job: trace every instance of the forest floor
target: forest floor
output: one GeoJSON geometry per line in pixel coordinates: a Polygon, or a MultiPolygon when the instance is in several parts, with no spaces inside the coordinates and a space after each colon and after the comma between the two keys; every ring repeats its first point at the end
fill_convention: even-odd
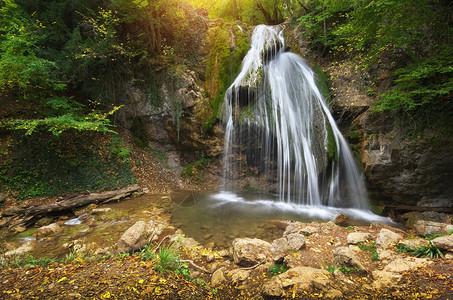
{"type": "MultiPolygon", "coordinates": [[[[236,282],[228,281],[219,285],[211,286],[211,274],[199,270],[204,269],[209,270],[213,269],[213,264],[224,266],[227,271],[237,268],[229,259],[217,254],[220,249],[210,250],[203,248],[195,255],[185,248],[178,253],[181,259],[192,260],[199,268],[186,265],[187,271],[164,270],[157,268],[158,260],[149,260],[139,252],[129,255],[119,255],[100,258],[87,255],[73,257],[69,260],[62,260],[43,265],[38,261],[31,260],[26,266],[18,266],[13,263],[1,265],[0,299],[263,299],[262,287],[272,276],[268,265],[261,265],[251,270],[247,279],[236,282]],[[214,255],[215,259],[207,259],[206,251],[214,255]]],[[[378,290],[370,288],[372,271],[381,267],[380,262],[373,262],[368,258],[368,272],[350,270],[345,274],[352,283],[347,291],[342,289],[340,281],[334,286],[343,292],[344,299],[453,299],[453,259],[432,259],[429,265],[404,273],[401,279],[389,288],[378,290]]],[[[216,189],[216,182],[212,180],[190,182],[182,179],[173,171],[168,169],[164,162],[147,151],[131,145],[133,149],[131,161],[140,161],[139,165],[134,163],[133,170],[137,177],[137,183],[142,187],[146,187],[150,193],[168,193],[173,190],[190,189],[216,189]]],[[[322,235],[307,241],[312,249],[321,249],[321,251],[304,250],[303,265],[318,268],[324,268],[333,264],[333,249],[332,236],[322,235]]],[[[323,299],[326,295],[320,290],[313,287],[308,290],[289,289],[284,299],[323,299]]],[[[334,238],[343,239],[351,232],[349,228],[339,226],[334,238]]],[[[51,202],[56,199],[36,199],[21,204],[26,206],[51,202]]],[[[369,252],[363,251],[360,255],[369,256],[369,252]]],[[[381,228],[373,228],[377,233],[381,228]]],[[[15,203],[7,203],[11,207],[15,203]]]]}

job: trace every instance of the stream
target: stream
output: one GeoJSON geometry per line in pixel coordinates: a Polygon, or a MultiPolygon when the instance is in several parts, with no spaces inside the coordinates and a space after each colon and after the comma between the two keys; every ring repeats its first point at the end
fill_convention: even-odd
{"type": "Polygon", "coordinates": [[[43,257],[60,258],[69,253],[68,247],[63,245],[79,239],[90,250],[94,251],[99,248],[114,247],[123,233],[136,222],[140,220],[147,222],[157,219],[168,219],[171,225],[182,230],[188,236],[193,238],[205,246],[220,248],[227,248],[236,237],[252,237],[262,239],[270,242],[281,236],[286,226],[286,220],[306,222],[324,222],[333,221],[340,213],[349,217],[349,225],[367,225],[374,221],[389,223],[393,222],[388,218],[379,216],[369,211],[347,208],[337,208],[321,206],[310,206],[279,202],[277,195],[247,193],[217,192],[193,192],[185,191],[171,193],[171,197],[164,195],[146,195],[117,202],[97,206],[96,209],[105,211],[97,212],[81,210],[78,216],[69,217],[60,217],[58,222],[63,230],[57,235],[36,239],[36,228],[32,228],[8,238],[8,242],[24,243],[30,240],[36,240],[38,245],[31,254],[38,258],[43,257]]]}

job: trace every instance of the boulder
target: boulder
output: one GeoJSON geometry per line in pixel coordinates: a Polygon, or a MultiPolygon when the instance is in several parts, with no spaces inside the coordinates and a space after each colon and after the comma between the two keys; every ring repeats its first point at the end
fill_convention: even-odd
{"type": "Polygon", "coordinates": [[[273,260],[276,262],[280,262],[285,258],[286,252],[291,250],[296,251],[302,249],[305,245],[306,240],[305,236],[299,233],[291,233],[286,235],[282,238],[277,239],[272,242],[272,246],[271,251],[273,260]]]}
{"type": "Polygon", "coordinates": [[[418,247],[425,246],[427,245],[427,241],[424,239],[418,238],[414,238],[416,239],[404,239],[399,241],[397,245],[399,247],[418,247]]]}
{"type": "Polygon", "coordinates": [[[45,237],[50,235],[54,235],[60,233],[62,230],[60,226],[56,223],[52,223],[52,224],[38,228],[37,231],[37,237],[40,238],[45,237]]]}
{"type": "Polygon", "coordinates": [[[291,250],[299,250],[305,247],[306,239],[304,235],[299,233],[290,233],[292,234],[288,234],[286,237],[288,244],[288,249],[291,250]]]}
{"type": "Polygon", "coordinates": [[[347,237],[347,243],[350,244],[364,243],[365,242],[371,238],[371,234],[370,233],[354,232],[355,233],[350,233],[347,237]]]}
{"type": "Polygon", "coordinates": [[[376,244],[377,252],[381,252],[389,247],[389,244],[397,242],[403,238],[401,234],[398,234],[388,229],[383,228],[378,235],[376,240],[376,244]]]}
{"type": "Polygon", "coordinates": [[[91,214],[100,214],[107,213],[111,211],[111,208],[95,208],[91,210],[91,214]]]}
{"type": "Polygon", "coordinates": [[[419,220],[415,223],[414,227],[416,231],[417,235],[424,236],[428,234],[445,234],[447,233],[446,228],[447,224],[445,223],[436,222],[423,220],[419,220]]]}
{"type": "Polygon", "coordinates": [[[319,224],[318,224],[314,222],[308,225],[306,223],[298,222],[293,222],[286,227],[284,234],[284,236],[286,236],[292,233],[298,233],[302,234],[306,236],[309,236],[319,232],[320,230],[319,224]]]}
{"type": "Polygon", "coordinates": [[[382,271],[376,270],[372,274],[376,282],[373,282],[373,286],[378,289],[384,288],[395,284],[397,280],[401,278],[403,273],[409,271],[413,270],[429,263],[431,263],[426,259],[411,257],[406,257],[408,258],[394,260],[385,267],[382,271]]]}
{"type": "Polygon", "coordinates": [[[117,244],[118,248],[118,250],[123,251],[125,251],[141,242],[147,238],[148,234],[149,224],[147,224],[143,221],[138,221],[124,232],[117,244]]]}
{"type": "Polygon", "coordinates": [[[235,270],[231,270],[228,274],[231,278],[233,283],[237,285],[241,284],[249,277],[251,272],[250,270],[234,269],[235,270]]]}
{"type": "Polygon", "coordinates": [[[259,239],[243,238],[237,238],[232,242],[233,250],[233,256],[235,264],[243,266],[251,266],[267,261],[272,261],[272,245],[265,241],[259,239]]]}
{"type": "Polygon", "coordinates": [[[284,257],[286,253],[286,252],[289,248],[288,242],[286,238],[285,237],[274,240],[272,243],[271,248],[272,257],[275,262],[280,262],[284,257]]]}
{"type": "Polygon", "coordinates": [[[211,285],[212,287],[216,287],[228,281],[226,279],[224,273],[224,272],[222,268],[219,269],[217,269],[213,274],[211,278],[211,285]]]}
{"type": "Polygon", "coordinates": [[[262,288],[264,296],[277,297],[285,296],[286,294],[285,289],[289,287],[296,286],[298,290],[307,290],[311,287],[315,287],[324,290],[329,290],[330,283],[329,276],[329,272],[319,269],[308,267],[297,267],[292,269],[291,269],[284,273],[274,277],[270,280],[264,284],[262,288]]]}
{"type": "Polygon", "coordinates": [[[356,267],[362,270],[367,271],[366,267],[363,264],[353,249],[352,249],[348,247],[339,247],[334,250],[333,254],[334,256],[334,260],[337,265],[344,265],[354,267],[356,267]]]}
{"type": "Polygon", "coordinates": [[[443,236],[433,239],[432,242],[435,246],[441,250],[445,250],[448,251],[453,252],[453,235],[451,234],[452,235],[443,236]]]}
{"type": "Polygon", "coordinates": [[[37,242],[34,240],[30,240],[32,241],[27,241],[27,242],[23,244],[19,247],[13,250],[11,250],[5,253],[4,256],[6,257],[15,255],[19,255],[24,253],[33,251],[37,245],[37,242]]]}
{"type": "Polygon", "coordinates": [[[401,273],[414,269],[427,263],[427,259],[411,257],[409,257],[402,259],[398,259],[388,264],[383,270],[387,272],[401,273]]]}

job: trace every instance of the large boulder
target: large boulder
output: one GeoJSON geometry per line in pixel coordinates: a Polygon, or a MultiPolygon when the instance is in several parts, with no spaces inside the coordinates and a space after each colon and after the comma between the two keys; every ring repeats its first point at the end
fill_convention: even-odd
{"type": "Polygon", "coordinates": [[[19,247],[13,250],[11,250],[5,253],[4,256],[7,257],[15,255],[20,255],[24,253],[33,251],[36,247],[37,246],[37,242],[34,240],[30,240],[32,241],[27,241],[27,242],[23,244],[19,247]]]}
{"type": "Polygon", "coordinates": [[[452,235],[444,236],[439,237],[432,240],[432,243],[438,248],[442,250],[453,252],[453,233],[452,235]]]}
{"type": "Polygon", "coordinates": [[[355,252],[349,247],[339,247],[334,250],[333,254],[334,256],[334,260],[337,265],[344,265],[358,268],[361,270],[367,271],[366,267],[365,266],[361,261],[355,252]]]}
{"type": "Polygon", "coordinates": [[[404,237],[400,234],[398,234],[388,229],[383,228],[378,235],[376,240],[376,244],[377,252],[381,252],[388,248],[391,244],[395,243],[402,239],[404,237]]]}
{"type": "Polygon", "coordinates": [[[137,221],[136,223],[126,230],[121,237],[117,244],[118,250],[122,251],[126,251],[131,248],[132,248],[138,244],[146,239],[148,235],[149,224],[148,224],[143,221],[137,221]]]}
{"type": "Polygon", "coordinates": [[[40,238],[45,237],[51,235],[55,235],[61,232],[62,230],[60,226],[56,223],[52,223],[52,224],[38,228],[37,231],[37,237],[40,238]]]}
{"type": "Polygon", "coordinates": [[[446,228],[447,224],[445,223],[436,222],[423,220],[419,220],[415,223],[414,227],[416,231],[417,235],[424,236],[428,234],[446,234],[447,232],[446,228]]]}
{"type": "Polygon", "coordinates": [[[390,263],[382,270],[377,270],[372,273],[374,279],[373,286],[374,288],[379,289],[385,288],[392,285],[395,285],[397,281],[401,278],[404,272],[410,271],[430,263],[427,259],[416,258],[412,257],[407,258],[394,260],[390,263]]]}
{"type": "Polygon", "coordinates": [[[251,266],[267,261],[272,261],[272,245],[268,242],[259,239],[243,238],[237,238],[232,242],[233,250],[233,256],[235,264],[243,266],[251,266]]]}
{"type": "Polygon", "coordinates": [[[367,241],[371,238],[371,234],[370,233],[360,232],[352,232],[354,233],[350,233],[347,237],[347,242],[348,244],[352,244],[363,243],[367,241]]]}
{"type": "Polygon", "coordinates": [[[319,269],[308,267],[297,267],[291,269],[284,273],[274,277],[263,285],[262,292],[264,296],[277,297],[281,297],[286,295],[286,289],[290,287],[296,286],[298,290],[307,290],[311,287],[315,287],[324,290],[328,290],[330,285],[329,276],[329,272],[319,269]]]}

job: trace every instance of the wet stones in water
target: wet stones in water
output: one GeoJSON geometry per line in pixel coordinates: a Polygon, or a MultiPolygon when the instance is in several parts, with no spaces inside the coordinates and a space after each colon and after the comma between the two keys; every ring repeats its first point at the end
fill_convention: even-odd
{"type": "Polygon", "coordinates": [[[348,226],[349,222],[349,220],[348,216],[344,215],[345,214],[341,214],[337,216],[335,220],[335,224],[336,224],[340,226],[348,226]]]}

